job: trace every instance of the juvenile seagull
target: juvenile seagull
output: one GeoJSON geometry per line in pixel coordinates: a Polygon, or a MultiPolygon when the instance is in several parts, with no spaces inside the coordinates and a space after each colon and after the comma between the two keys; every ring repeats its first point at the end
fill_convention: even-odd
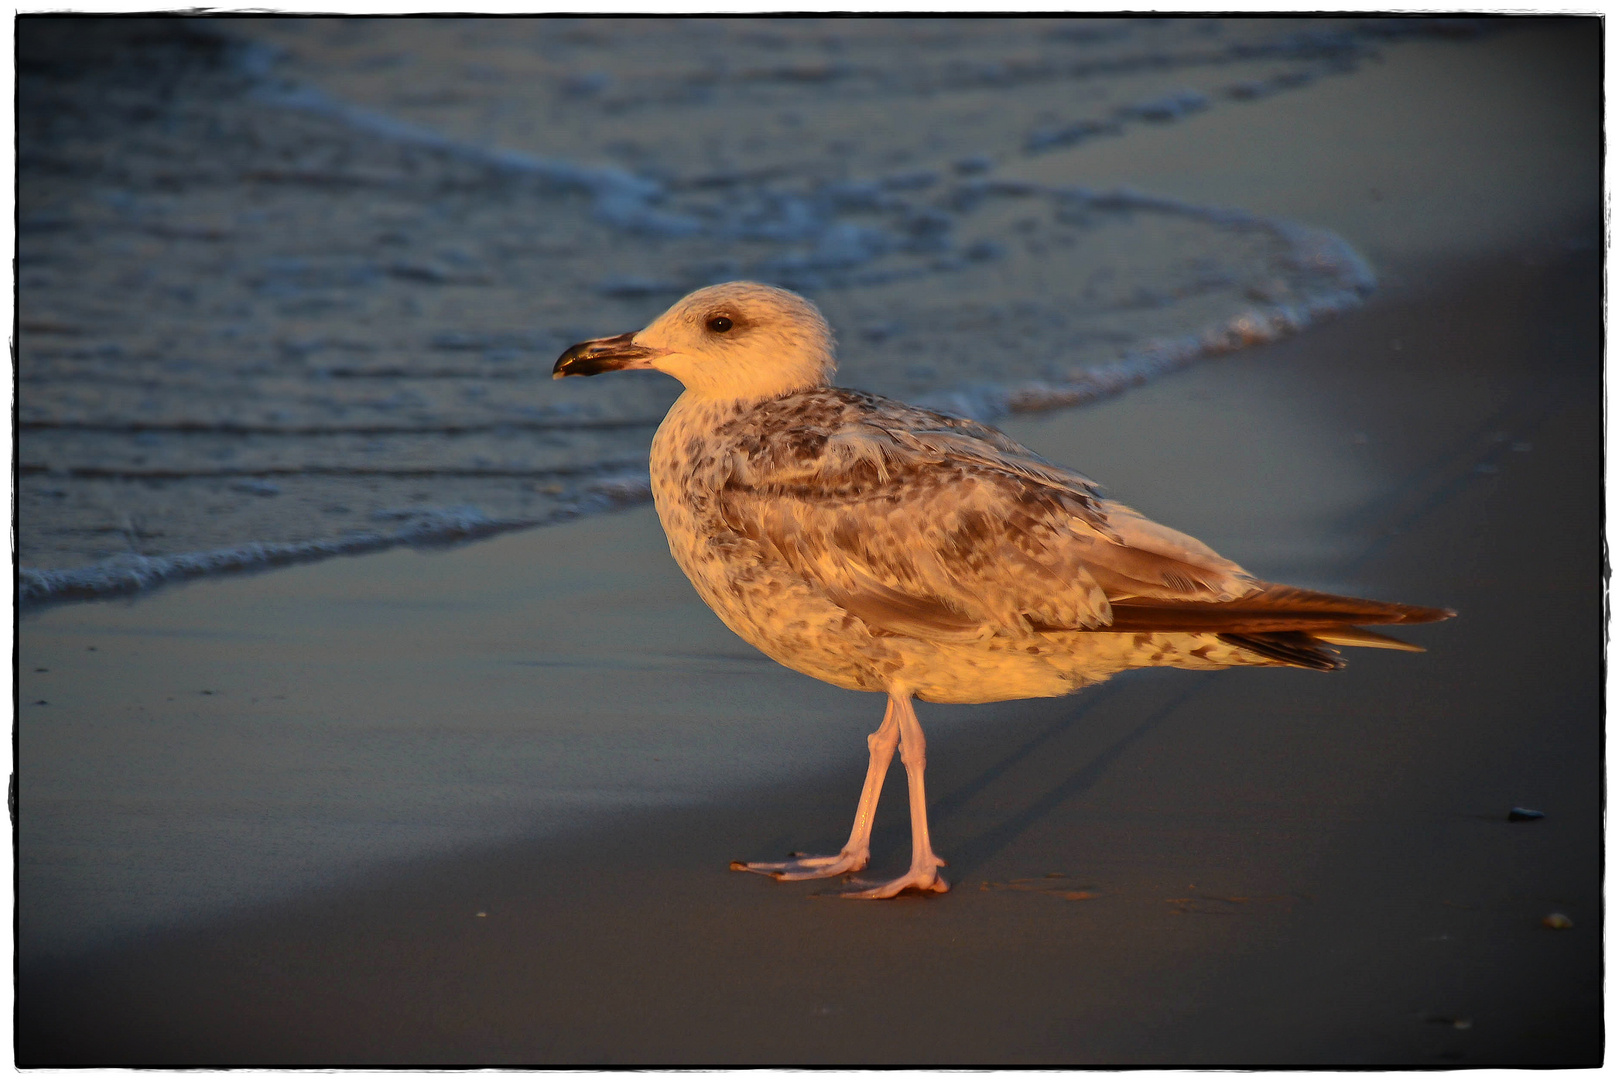
{"type": "Polygon", "coordinates": [[[867,864],[874,812],[896,745],[907,773],[912,831],[911,867],[895,880],[843,895],[886,899],[906,890],[947,892],[929,836],[924,788],[925,740],[911,700],[969,703],[1065,695],[1130,668],[1156,666],[1201,669],[1264,664],[1330,670],[1342,666],[1330,644],[1421,650],[1355,624],[1419,623],[1449,618],[1453,611],[1341,597],[1259,581],[1203,544],[1102,496],[1092,480],[1046,461],[989,426],[833,385],[834,335],[815,305],[794,293],[758,283],[733,281],[690,293],[643,330],[577,343],[556,361],[554,377],[648,368],[672,375],[686,387],[654,435],[650,465],[654,500],[674,558],[710,607],[732,630],[780,664],[840,687],[888,694],[885,718],[869,739],[869,767],[848,842],[837,855],[731,865],[784,880],[824,878],[860,870],[867,864]]]}

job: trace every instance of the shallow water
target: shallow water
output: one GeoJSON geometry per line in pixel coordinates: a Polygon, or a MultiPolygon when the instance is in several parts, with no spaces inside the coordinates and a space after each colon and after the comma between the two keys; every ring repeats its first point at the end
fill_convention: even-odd
{"type": "Polygon", "coordinates": [[[1375,283],[1364,261],[1337,237],[1304,225],[1123,190],[997,180],[1004,164],[1206,114],[1342,78],[1412,34],[1470,37],[1477,28],[1452,22],[932,20],[280,20],[159,26],[133,46],[118,28],[53,36],[48,23],[20,30],[20,546],[24,600],[106,595],[183,577],[418,542],[456,540],[563,518],[646,497],[644,465],[651,432],[678,387],[656,375],[551,382],[550,363],[571,341],[640,327],[685,290],[749,276],[800,289],[822,306],[841,336],[842,382],[983,417],[1090,401],[1201,357],[1279,337],[1356,303],[1375,283]]]}

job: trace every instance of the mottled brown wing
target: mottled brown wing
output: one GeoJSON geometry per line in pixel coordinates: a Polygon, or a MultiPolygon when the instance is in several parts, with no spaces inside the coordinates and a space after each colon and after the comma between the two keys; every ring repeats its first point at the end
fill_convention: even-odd
{"type": "Polygon", "coordinates": [[[752,443],[717,494],[724,521],[876,630],[947,640],[995,633],[1028,634],[1035,626],[1104,629],[1111,622],[1113,599],[1137,596],[1206,601],[1235,598],[1253,587],[1242,570],[1190,538],[1152,523],[1125,507],[1100,499],[1091,481],[1043,461],[996,432],[992,442],[963,423],[907,407],[865,408],[816,440],[789,431],[793,453],[777,453],[768,440],[752,443]]]}

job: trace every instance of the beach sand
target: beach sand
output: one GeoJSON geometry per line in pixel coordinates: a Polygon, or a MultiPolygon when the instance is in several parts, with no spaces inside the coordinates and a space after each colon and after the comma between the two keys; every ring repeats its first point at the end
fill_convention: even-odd
{"type": "MultiPolygon", "coordinates": [[[[1218,358],[1093,407],[1007,422],[1009,433],[1268,578],[1461,611],[1458,620],[1405,632],[1427,655],[1354,650],[1347,671],[1144,672],[1069,699],[918,709],[928,732],[933,831],[953,892],[871,905],[821,898],[829,884],[788,885],[727,872],[728,860],[837,847],[847,829],[880,699],[836,691],[758,660],[716,622],[677,575],[649,507],[427,555],[406,550],[170,589],[133,602],[51,608],[21,625],[18,1064],[1597,1064],[1601,1058],[1601,305],[1596,37],[1562,24],[1478,44],[1467,82],[1521,87],[1524,71],[1564,70],[1510,110],[1449,110],[1414,51],[1340,86],[1252,106],[1241,145],[1192,121],[1164,131],[1186,161],[1215,162],[1207,188],[1142,165],[1137,186],[1187,198],[1251,190],[1255,209],[1305,216],[1295,205],[1261,205],[1274,186],[1365,193],[1333,204],[1328,225],[1376,260],[1385,287],[1362,309],[1295,339],[1218,358]],[[1333,122],[1334,95],[1351,87],[1394,108],[1371,130],[1333,122]],[[1542,821],[1507,822],[1513,805],[1543,811],[1542,821]],[[1443,180],[1487,175],[1457,195],[1443,180]]],[[[877,825],[873,873],[901,866],[908,854],[901,779],[892,778],[877,825]]]]}

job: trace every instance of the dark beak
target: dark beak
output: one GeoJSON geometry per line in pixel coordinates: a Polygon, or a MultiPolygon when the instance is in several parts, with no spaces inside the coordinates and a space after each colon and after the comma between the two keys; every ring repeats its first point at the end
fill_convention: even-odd
{"type": "Polygon", "coordinates": [[[561,354],[553,369],[553,377],[558,379],[569,376],[590,376],[612,371],[649,368],[649,360],[664,352],[634,343],[633,332],[610,337],[584,341],[570,347],[561,354]]]}

